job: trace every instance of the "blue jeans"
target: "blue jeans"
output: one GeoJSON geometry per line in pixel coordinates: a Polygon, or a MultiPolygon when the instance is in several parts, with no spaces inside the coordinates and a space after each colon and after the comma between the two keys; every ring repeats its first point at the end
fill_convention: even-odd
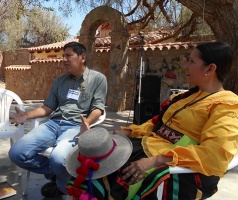
{"type": "Polygon", "coordinates": [[[77,143],[77,139],[74,137],[79,134],[80,128],[80,124],[64,120],[58,120],[53,119],[35,128],[28,133],[13,144],[9,151],[9,158],[18,166],[22,168],[36,173],[43,174],[48,177],[52,174],[56,174],[56,183],[59,190],[66,194],[67,193],[66,186],[71,177],[68,173],[65,166],[65,160],[67,155],[70,151],[77,143]],[[51,146],[55,147],[51,154],[50,158],[37,154],[51,146]]]}

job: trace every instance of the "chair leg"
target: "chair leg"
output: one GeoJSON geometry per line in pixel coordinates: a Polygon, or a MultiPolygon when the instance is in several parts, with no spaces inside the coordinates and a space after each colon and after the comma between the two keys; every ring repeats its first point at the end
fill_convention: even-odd
{"type": "MultiPolygon", "coordinates": [[[[24,170],[23,169],[17,166],[16,165],[16,169],[18,173],[19,178],[21,175],[22,177],[22,173],[24,170]]],[[[16,140],[16,138],[10,138],[10,146],[12,146],[12,145],[16,140]]],[[[11,164],[12,165],[13,165],[12,161],[11,164]]],[[[14,163],[14,165],[15,165],[15,164],[14,163]]]]}
{"type": "Polygon", "coordinates": [[[19,178],[21,176],[22,176],[23,169],[17,166],[17,170],[19,178]]]}
{"type": "Polygon", "coordinates": [[[28,191],[29,183],[30,175],[30,171],[26,171],[25,179],[23,179],[25,180],[21,179],[26,182],[24,183],[22,183],[22,189],[23,193],[21,194],[26,195],[27,195],[28,191]]]}

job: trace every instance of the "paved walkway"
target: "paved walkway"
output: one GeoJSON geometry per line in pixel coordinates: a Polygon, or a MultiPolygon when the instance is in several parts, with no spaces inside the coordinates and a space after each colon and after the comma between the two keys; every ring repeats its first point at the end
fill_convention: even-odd
{"type": "MultiPolygon", "coordinates": [[[[30,179],[30,183],[28,193],[28,195],[24,196],[22,194],[22,187],[25,183],[24,175],[25,177],[25,171],[22,177],[18,177],[18,174],[14,165],[11,165],[10,161],[7,154],[9,149],[10,145],[9,139],[0,139],[0,182],[7,181],[17,190],[17,194],[6,199],[11,200],[52,200],[52,198],[43,198],[40,193],[40,188],[48,181],[41,175],[31,173],[30,179]]],[[[237,190],[238,186],[238,166],[228,172],[221,180],[219,184],[219,191],[209,200],[225,200],[223,199],[232,200],[238,200],[238,194],[237,190]]],[[[105,128],[109,131],[112,131],[114,129],[118,129],[122,126],[126,126],[133,121],[133,111],[115,112],[111,112],[107,110],[107,115],[105,121],[100,126],[105,128]]],[[[33,108],[42,104],[38,103],[29,103],[25,105],[26,110],[33,108]]],[[[26,134],[29,130],[30,126],[30,120],[25,124],[26,130],[26,134]]],[[[58,200],[65,199],[65,195],[56,199],[58,200]]]]}

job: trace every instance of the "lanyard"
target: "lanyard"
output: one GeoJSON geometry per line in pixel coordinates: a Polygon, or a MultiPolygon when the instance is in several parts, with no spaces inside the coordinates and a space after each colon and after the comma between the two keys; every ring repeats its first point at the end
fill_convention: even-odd
{"type": "Polygon", "coordinates": [[[182,107],[174,112],[171,117],[167,120],[165,124],[169,123],[167,122],[169,121],[178,113],[182,110],[188,107],[189,106],[193,105],[198,102],[215,93],[211,93],[195,101],[190,102],[186,104],[182,107]]]}

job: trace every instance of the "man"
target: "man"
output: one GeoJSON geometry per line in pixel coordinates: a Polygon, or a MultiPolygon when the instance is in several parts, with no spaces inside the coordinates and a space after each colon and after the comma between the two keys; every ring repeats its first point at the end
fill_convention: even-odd
{"type": "Polygon", "coordinates": [[[16,125],[24,123],[26,120],[51,115],[49,121],[35,128],[23,137],[13,144],[9,152],[10,159],[18,166],[36,173],[44,174],[47,179],[51,179],[51,181],[43,186],[41,192],[44,197],[52,197],[66,193],[66,186],[70,176],[67,172],[65,166],[65,159],[68,153],[75,145],[77,141],[76,136],[88,129],[90,125],[96,121],[102,113],[104,109],[107,87],[106,77],[100,73],[90,69],[86,65],[86,48],[81,44],[77,42],[70,42],[64,46],[63,62],[67,73],[57,78],[52,85],[48,98],[44,101],[43,105],[31,111],[25,112],[16,107],[16,113],[10,117],[12,123],[16,125]],[[55,147],[49,159],[39,154],[37,154],[51,146],[55,147]],[[83,115],[88,117],[83,117],[83,115]]]}

